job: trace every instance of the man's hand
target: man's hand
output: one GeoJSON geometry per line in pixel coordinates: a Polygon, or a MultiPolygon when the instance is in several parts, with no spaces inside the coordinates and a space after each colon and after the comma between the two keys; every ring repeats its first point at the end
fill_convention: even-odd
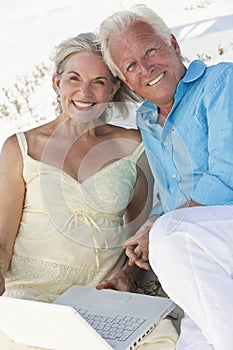
{"type": "Polygon", "coordinates": [[[110,279],[109,280],[105,280],[95,287],[98,289],[111,289],[128,292],[135,292],[136,290],[135,278],[139,270],[137,266],[132,267],[132,266],[127,265],[129,264],[127,262],[126,265],[119,271],[110,279]]]}
{"type": "Polygon", "coordinates": [[[132,266],[136,264],[137,266],[146,270],[149,270],[150,268],[148,257],[149,239],[149,232],[155,220],[158,216],[157,216],[147,220],[143,225],[137,232],[135,235],[130,238],[124,243],[124,247],[126,250],[126,255],[128,256],[129,260],[129,265],[132,266]]]}

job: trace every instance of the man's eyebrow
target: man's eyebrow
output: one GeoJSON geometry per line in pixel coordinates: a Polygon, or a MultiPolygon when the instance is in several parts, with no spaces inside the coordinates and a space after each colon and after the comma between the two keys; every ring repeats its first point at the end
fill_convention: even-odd
{"type": "Polygon", "coordinates": [[[148,49],[155,48],[159,47],[160,43],[159,41],[155,42],[154,42],[148,45],[142,50],[142,54],[145,54],[146,53],[148,49]]]}

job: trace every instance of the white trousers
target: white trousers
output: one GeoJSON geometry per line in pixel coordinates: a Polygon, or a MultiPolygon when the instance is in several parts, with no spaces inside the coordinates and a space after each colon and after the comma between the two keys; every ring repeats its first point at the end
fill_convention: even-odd
{"type": "Polygon", "coordinates": [[[185,312],[185,316],[182,321],[180,337],[177,344],[177,350],[228,350],[233,349],[233,206],[214,206],[212,207],[196,207],[176,210],[166,214],[156,221],[150,232],[149,255],[151,267],[157,275],[165,291],[173,301],[177,303],[185,312]]]}

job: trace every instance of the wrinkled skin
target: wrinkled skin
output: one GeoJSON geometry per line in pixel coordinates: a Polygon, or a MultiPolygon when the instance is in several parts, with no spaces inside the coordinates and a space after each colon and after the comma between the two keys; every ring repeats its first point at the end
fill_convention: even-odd
{"type": "Polygon", "coordinates": [[[98,289],[112,289],[120,291],[129,292],[135,292],[136,290],[135,278],[139,270],[136,266],[129,266],[128,261],[123,268],[114,275],[111,279],[102,281],[100,284],[95,287],[98,289]]]}
{"type": "Polygon", "coordinates": [[[2,270],[1,272],[2,268],[0,264],[0,296],[4,293],[5,289],[5,282],[4,278],[2,274],[2,270]]]}

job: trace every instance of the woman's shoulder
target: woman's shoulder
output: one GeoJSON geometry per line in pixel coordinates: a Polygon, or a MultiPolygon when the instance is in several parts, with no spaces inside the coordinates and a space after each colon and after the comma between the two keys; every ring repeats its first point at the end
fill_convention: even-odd
{"type": "Polygon", "coordinates": [[[13,134],[6,139],[2,146],[0,154],[0,161],[1,167],[3,167],[6,169],[12,167],[13,167],[14,171],[16,171],[17,165],[22,166],[22,154],[16,134],[13,134]]]}
{"type": "Polygon", "coordinates": [[[4,141],[2,148],[2,152],[10,150],[12,150],[17,147],[18,147],[18,143],[16,134],[14,134],[10,136],[4,141]]]}
{"type": "Polygon", "coordinates": [[[54,130],[55,129],[57,124],[56,120],[54,120],[47,123],[37,126],[26,131],[25,134],[26,137],[37,136],[39,136],[45,134],[51,134],[54,130]]]}
{"type": "Polygon", "coordinates": [[[108,126],[113,138],[121,138],[130,139],[135,141],[140,142],[142,141],[141,136],[139,130],[138,130],[134,128],[126,128],[121,126],[109,125],[108,126]]]}

